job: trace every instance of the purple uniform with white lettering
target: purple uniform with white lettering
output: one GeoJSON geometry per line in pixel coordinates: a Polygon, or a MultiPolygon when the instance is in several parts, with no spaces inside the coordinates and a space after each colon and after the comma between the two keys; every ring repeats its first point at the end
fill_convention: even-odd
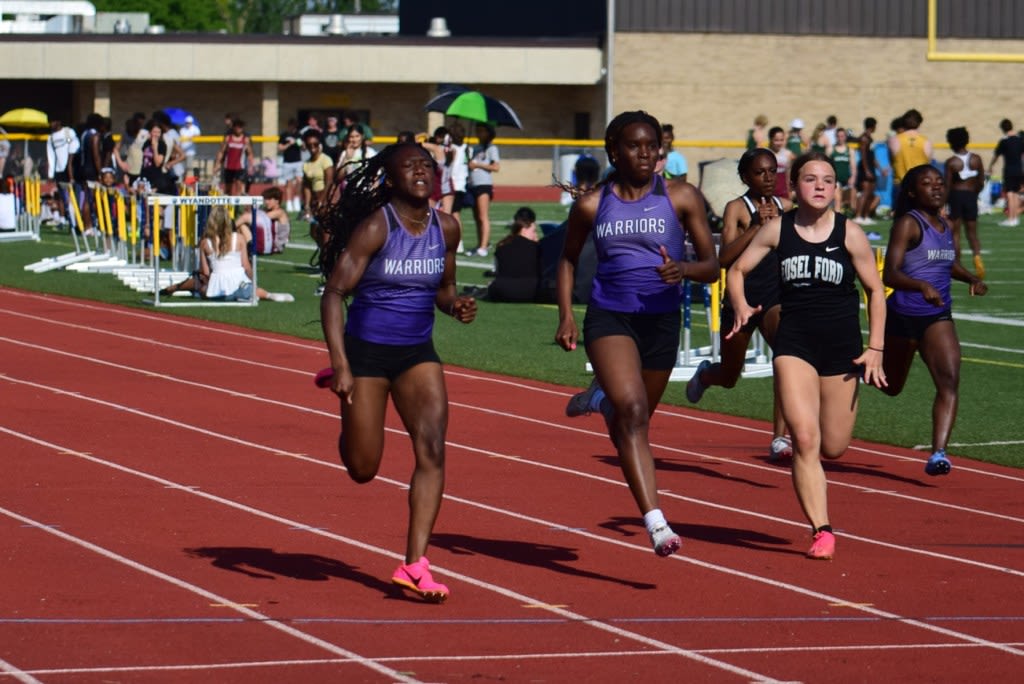
{"type": "Polygon", "coordinates": [[[427,228],[422,234],[413,235],[403,225],[389,203],[384,209],[388,224],[388,233],[383,246],[370,260],[354,294],[346,319],[346,333],[370,342],[394,345],[412,345],[430,341],[432,333],[435,300],[444,270],[445,256],[445,241],[436,210],[431,209],[427,228]]]}
{"type": "Polygon", "coordinates": [[[897,290],[889,297],[888,304],[893,311],[909,316],[932,316],[948,311],[951,307],[951,268],[956,257],[952,231],[946,221],[940,218],[944,230],[939,232],[916,210],[912,210],[909,215],[916,219],[921,229],[921,241],[916,247],[906,250],[901,269],[908,277],[929,282],[941,295],[943,304],[937,306],[925,300],[921,292],[917,290],[897,290]]]}
{"type": "Polygon", "coordinates": [[[597,266],[590,303],[612,312],[656,314],[678,311],[681,305],[682,289],[680,284],[669,284],[662,281],[656,269],[664,262],[659,250],[663,245],[672,260],[681,261],[684,255],[684,230],[668,195],[663,177],[655,176],[651,191],[637,201],[626,201],[614,194],[610,184],[603,187],[593,232],[597,256],[597,266]]]}

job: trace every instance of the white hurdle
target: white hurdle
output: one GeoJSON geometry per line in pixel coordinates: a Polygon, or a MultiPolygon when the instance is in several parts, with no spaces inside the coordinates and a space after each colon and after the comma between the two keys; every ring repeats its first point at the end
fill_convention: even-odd
{"type": "Polygon", "coordinates": [[[160,289],[188,277],[199,261],[199,216],[196,207],[229,206],[250,208],[254,213],[263,203],[263,196],[201,196],[185,195],[181,196],[152,194],[146,200],[153,213],[151,231],[152,239],[150,278],[146,279],[133,278],[123,270],[118,270],[118,277],[134,288],[147,287],[153,298],[145,298],[143,302],[157,307],[210,306],[257,306],[257,259],[255,254],[250,255],[253,275],[252,299],[245,301],[215,301],[190,298],[177,298],[161,297],[160,289]],[[168,271],[161,269],[160,248],[160,233],[164,210],[171,208],[177,224],[169,227],[174,280],[168,279],[168,271]]]}

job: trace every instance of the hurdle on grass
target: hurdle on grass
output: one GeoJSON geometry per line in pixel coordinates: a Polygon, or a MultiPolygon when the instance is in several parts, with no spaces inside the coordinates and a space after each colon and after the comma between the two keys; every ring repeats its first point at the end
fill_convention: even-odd
{"type": "Polygon", "coordinates": [[[38,176],[12,178],[8,180],[7,192],[0,194],[0,241],[4,242],[26,240],[40,241],[41,211],[41,182],[38,176]]]}
{"type": "Polygon", "coordinates": [[[161,273],[160,240],[163,210],[173,208],[170,214],[176,225],[171,225],[168,230],[169,250],[173,267],[185,277],[195,270],[199,260],[198,251],[199,220],[200,214],[196,208],[219,206],[252,208],[253,216],[252,225],[256,225],[255,213],[263,203],[263,196],[224,196],[172,195],[152,194],[147,197],[147,204],[151,209],[151,257],[153,277],[152,298],[143,301],[158,307],[203,306],[256,306],[258,302],[257,289],[257,259],[255,254],[250,253],[252,269],[252,295],[249,301],[218,301],[161,297],[161,273]]]}
{"type": "Polygon", "coordinates": [[[100,238],[96,237],[96,248],[90,247],[89,238],[82,229],[83,221],[76,191],[72,183],[61,182],[57,184],[56,191],[61,195],[69,220],[69,229],[74,242],[74,251],[55,257],[49,257],[25,266],[25,270],[41,273],[66,268],[72,264],[95,258],[103,258],[98,251],[100,238]]]}
{"type": "MultiPolygon", "coordinates": [[[[721,350],[720,310],[724,292],[725,274],[723,269],[719,280],[710,284],[696,284],[684,279],[682,284],[683,293],[681,342],[676,364],[671,372],[670,381],[685,381],[692,377],[700,363],[705,360],[716,362],[720,360],[721,350]],[[694,347],[692,328],[693,286],[700,287],[709,332],[708,345],[694,347]]],[[[759,331],[755,330],[746,353],[742,377],[748,378],[772,376],[771,354],[759,331]]],[[[588,372],[593,372],[593,366],[588,361],[586,368],[588,372]]]]}
{"type": "MultiPolygon", "coordinates": [[[[678,359],[670,377],[670,381],[690,380],[700,363],[706,360],[713,362],[721,361],[721,338],[720,319],[721,303],[724,295],[725,271],[723,270],[718,281],[700,285],[703,303],[709,331],[709,343],[705,346],[694,347],[692,329],[693,283],[683,281],[683,320],[682,341],[678,359]]],[[[746,353],[742,377],[770,377],[772,373],[771,355],[759,331],[755,330],[746,353]]]]}

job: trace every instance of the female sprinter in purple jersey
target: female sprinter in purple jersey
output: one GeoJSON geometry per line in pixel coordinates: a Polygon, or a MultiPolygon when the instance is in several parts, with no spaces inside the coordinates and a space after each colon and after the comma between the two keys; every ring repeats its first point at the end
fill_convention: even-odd
{"type": "Polygon", "coordinates": [[[443,495],[448,402],[441,362],[431,342],[435,307],[465,324],[475,320],[476,300],[455,295],[455,254],[461,235],[454,219],[429,207],[435,176],[435,163],[427,151],[414,142],[389,146],[347,177],[343,191],[336,185],[317,217],[327,237],[319,257],[320,269],[327,279],[321,303],[322,326],[333,372],[329,387],[341,398],[342,431],[339,440],[339,453],[351,479],[360,484],[375,478],[382,459],[386,406],[389,394],[412,440],[415,462],[409,493],[410,518],[404,562],[394,571],[392,582],[412,590],[430,602],[443,602],[449,595],[448,587],[433,580],[425,553],[443,495]],[[348,296],[353,296],[346,318],[343,305],[348,296]]]}
{"type": "Polygon", "coordinates": [[[728,271],[729,295],[736,315],[730,335],[737,335],[761,308],[750,306],[745,294],[746,278],[773,248],[778,255],[781,287],[781,316],[775,339],[773,369],[784,418],[793,440],[792,477],[798,500],[812,528],[813,542],[806,555],[813,559],[832,559],[836,545],[828,513],[826,478],[820,458],[836,459],[844,453],[851,439],[856,416],[859,380],[884,386],[882,367],[885,314],[885,297],[874,256],[863,229],[832,209],[838,187],[833,160],[819,152],[807,152],[794,161],[789,179],[795,191],[797,208],[765,223],[728,271]],[[860,322],[860,300],[854,280],[859,279],[868,297],[869,340],[867,349],[863,349],[860,322]]]}
{"type": "Polygon", "coordinates": [[[642,111],[621,113],[610,122],[605,134],[605,148],[614,171],[592,191],[580,196],[570,211],[566,240],[557,273],[559,323],[555,341],[567,351],[575,349],[580,334],[572,310],[572,291],[578,259],[587,237],[593,232],[598,264],[584,322],[584,341],[596,378],[589,389],[572,399],[566,413],[572,416],[599,410],[605,418],[628,485],[642,515],[655,552],[664,557],[680,549],[681,540],[670,527],[659,507],[654,462],[648,436],[649,420],[665,390],[678,356],[683,279],[709,283],[718,277],[719,268],[702,196],[692,185],[682,180],[667,181],[655,173],[662,137],[661,125],[655,118],[642,111]],[[693,244],[697,259],[684,262],[686,234],[693,244]]]}
{"type": "Polygon", "coordinates": [[[933,476],[947,474],[952,467],[945,451],[956,418],[961,354],[960,345],[951,313],[951,278],[968,283],[970,295],[984,295],[988,288],[981,279],[965,269],[956,257],[955,234],[941,213],[948,196],[942,175],[930,164],[911,168],[902,181],[894,212],[895,222],[891,231],[884,266],[884,283],[895,290],[887,301],[884,368],[889,385],[881,389],[891,396],[898,395],[903,389],[916,352],[920,354],[929,370],[936,389],[932,410],[932,454],[925,466],[926,473],[933,476]]]}

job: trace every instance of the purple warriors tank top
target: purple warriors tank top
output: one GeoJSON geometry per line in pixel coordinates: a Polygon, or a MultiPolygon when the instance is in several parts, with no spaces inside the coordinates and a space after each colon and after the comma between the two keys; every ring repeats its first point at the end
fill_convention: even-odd
{"type": "Polygon", "coordinates": [[[600,308],[615,312],[660,314],[678,310],[681,304],[682,288],[680,284],[668,284],[662,281],[656,269],[664,262],[659,250],[663,245],[672,260],[681,261],[684,255],[684,231],[666,191],[665,182],[660,176],[655,176],[651,191],[636,201],[623,200],[613,193],[610,184],[603,187],[593,232],[597,256],[597,267],[590,301],[600,308]]]}
{"type": "Polygon", "coordinates": [[[933,227],[924,216],[914,209],[910,214],[919,224],[922,235],[920,243],[915,247],[906,251],[901,269],[909,277],[928,282],[941,294],[943,305],[936,306],[926,301],[919,291],[896,290],[890,297],[889,304],[896,312],[910,316],[929,316],[939,314],[951,308],[951,271],[955,255],[955,250],[952,232],[946,221],[940,218],[944,229],[941,233],[933,227]]]}
{"type": "Polygon", "coordinates": [[[428,227],[422,234],[414,235],[403,226],[390,203],[384,209],[388,224],[388,234],[382,247],[370,260],[355,292],[346,320],[346,332],[355,337],[378,344],[411,345],[423,343],[431,338],[434,319],[434,305],[444,268],[446,247],[436,210],[431,209],[428,227]]]}

